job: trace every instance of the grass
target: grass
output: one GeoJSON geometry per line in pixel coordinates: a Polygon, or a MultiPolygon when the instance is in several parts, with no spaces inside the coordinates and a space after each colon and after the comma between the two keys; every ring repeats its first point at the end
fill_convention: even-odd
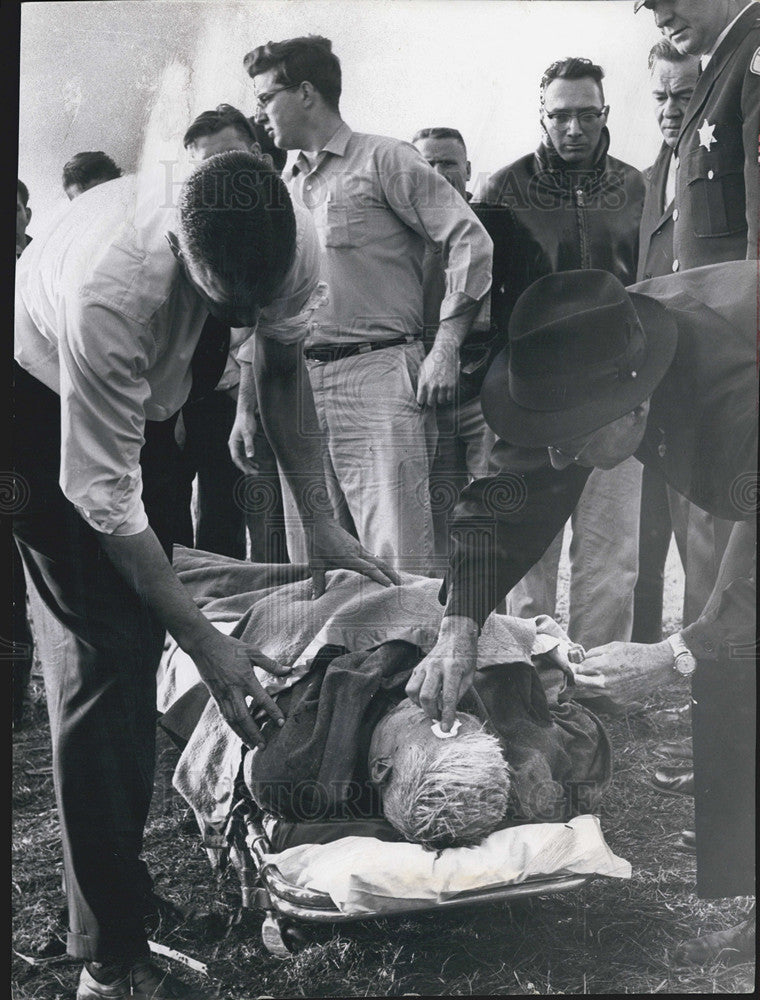
{"type": "MultiPolygon", "coordinates": [[[[252,1000],[257,997],[467,996],[486,995],[747,993],[754,989],[754,965],[721,965],[677,969],[668,960],[668,952],[681,938],[734,924],[749,910],[750,900],[701,901],[694,896],[695,858],[677,852],[674,845],[681,829],[693,825],[691,800],[659,796],[647,783],[655,765],[652,748],[664,739],[687,735],[689,722],[664,720],[655,711],[679,706],[686,701],[686,686],[678,680],[659,692],[641,716],[606,720],[615,752],[616,776],[602,812],[601,822],[611,849],[632,863],[633,878],[626,882],[599,879],[576,892],[474,909],[323,928],[301,925],[308,944],[289,961],[276,960],[264,950],[260,936],[261,916],[241,909],[235,873],[213,874],[190,812],[171,786],[171,773],[178,754],[168,742],[161,740],[155,795],[146,834],[145,855],[160,895],[183,909],[184,919],[162,923],[153,938],[209,964],[210,980],[171,964],[185,978],[203,984],[223,1000],[252,1000]]],[[[80,964],[61,955],[61,859],[50,769],[49,733],[40,682],[36,681],[30,723],[14,735],[13,784],[13,1000],[66,1000],[74,996],[80,964]],[[29,964],[48,954],[47,963],[29,964]]],[[[673,557],[668,563],[666,631],[677,627],[682,579],[673,557]]]]}

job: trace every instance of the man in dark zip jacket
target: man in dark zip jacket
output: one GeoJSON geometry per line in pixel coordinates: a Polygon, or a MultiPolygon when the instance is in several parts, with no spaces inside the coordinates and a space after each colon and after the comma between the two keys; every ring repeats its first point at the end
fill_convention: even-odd
{"type": "MultiPolygon", "coordinates": [[[[541,80],[541,115],[542,141],[539,149],[493,174],[484,193],[482,220],[494,242],[492,315],[506,342],[509,318],[516,300],[536,279],[551,273],[591,268],[609,271],[625,286],[635,281],[638,250],[638,232],[645,190],[642,176],[637,169],[608,155],[609,137],[601,68],[584,58],[569,58],[551,64],[541,80]]],[[[569,632],[574,639],[590,648],[598,643],[630,639],[638,554],[638,523],[641,471],[631,459],[611,471],[595,470],[573,515],[569,632]]],[[[562,535],[561,531],[543,558],[510,593],[508,611],[514,615],[528,617],[543,613],[554,615],[562,535]]]]}

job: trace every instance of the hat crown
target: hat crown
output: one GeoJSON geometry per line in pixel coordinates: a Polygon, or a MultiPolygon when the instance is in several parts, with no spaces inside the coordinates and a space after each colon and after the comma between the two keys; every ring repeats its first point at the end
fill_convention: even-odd
{"type": "Polygon", "coordinates": [[[510,354],[509,375],[510,392],[517,402],[530,400],[530,407],[550,410],[563,408],[607,391],[611,380],[633,378],[646,350],[646,340],[633,305],[622,284],[610,273],[599,270],[577,270],[547,275],[534,283],[520,296],[511,315],[509,327],[510,354]]]}

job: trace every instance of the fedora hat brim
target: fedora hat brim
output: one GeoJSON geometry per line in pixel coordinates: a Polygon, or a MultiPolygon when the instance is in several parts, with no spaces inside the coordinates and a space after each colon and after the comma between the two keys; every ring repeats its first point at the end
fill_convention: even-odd
{"type": "Polygon", "coordinates": [[[508,387],[509,345],[494,358],[485,377],[481,391],[481,401],[484,418],[493,431],[503,440],[515,445],[529,447],[543,447],[593,432],[629,412],[651,395],[672,362],[678,339],[676,323],[661,303],[648,296],[631,291],[627,293],[647,338],[646,357],[636,376],[618,384],[614,391],[565,409],[551,411],[532,409],[519,405],[510,397],[508,387]]]}

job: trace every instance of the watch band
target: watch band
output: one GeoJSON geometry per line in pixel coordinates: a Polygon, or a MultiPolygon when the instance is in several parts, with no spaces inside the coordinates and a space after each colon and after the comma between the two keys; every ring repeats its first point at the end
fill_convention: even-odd
{"type": "Polygon", "coordinates": [[[674,658],[673,668],[680,676],[691,676],[694,672],[696,668],[696,661],[691,651],[684,641],[679,632],[668,637],[667,641],[671,648],[674,658]]]}

